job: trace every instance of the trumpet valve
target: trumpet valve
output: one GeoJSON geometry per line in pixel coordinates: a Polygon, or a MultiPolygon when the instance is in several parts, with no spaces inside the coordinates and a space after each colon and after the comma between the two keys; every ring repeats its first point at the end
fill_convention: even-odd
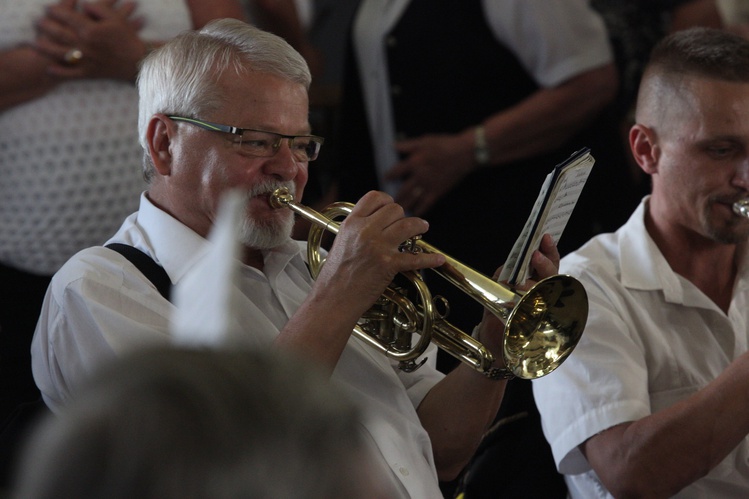
{"type": "Polygon", "coordinates": [[[406,252],[414,254],[422,252],[422,249],[417,245],[418,241],[422,239],[422,235],[420,234],[410,238],[404,242],[399,246],[399,252],[406,252]]]}

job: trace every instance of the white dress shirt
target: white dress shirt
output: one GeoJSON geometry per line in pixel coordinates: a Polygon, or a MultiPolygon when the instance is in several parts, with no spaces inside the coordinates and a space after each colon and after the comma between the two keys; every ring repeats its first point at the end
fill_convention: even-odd
{"type": "MultiPolygon", "coordinates": [[[[533,381],[534,394],[541,415],[545,436],[550,443],[559,471],[564,473],[572,498],[611,498],[578,447],[590,437],[617,424],[637,420],[671,406],[697,392],[717,377],[730,363],[747,350],[749,309],[749,272],[746,255],[741,262],[728,315],[690,282],[674,272],[646,230],[644,220],[647,197],[625,225],[615,233],[597,236],[580,249],[561,260],[560,271],[579,278],[588,292],[590,308],[587,326],[580,342],[572,354],[553,374],[533,381]]],[[[749,492],[749,438],[745,438],[725,459],[706,476],[680,492],[677,498],[748,497],[749,492]]]]}
{"type": "MultiPolygon", "coordinates": [[[[100,78],[96,79],[68,79],[43,95],[0,112],[0,258],[3,264],[34,274],[52,275],[76,252],[111,237],[126,216],[138,207],[138,194],[146,188],[141,171],[143,150],[138,140],[138,93],[132,82],[100,78]]],[[[33,42],[36,37],[35,24],[42,16],[47,6],[60,3],[56,0],[0,0],[0,52],[33,42]]],[[[134,16],[143,17],[144,25],[137,35],[147,41],[168,40],[193,26],[186,0],[152,0],[138,2],[134,16]]]]}
{"type": "MultiPolygon", "coordinates": [[[[70,399],[80,381],[109,359],[137,348],[170,341],[170,320],[174,306],[163,298],[149,281],[118,253],[103,247],[94,247],[79,252],[55,275],[47,294],[32,345],[32,361],[34,377],[48,405],[55,411],[70,399]]],[[[343,353],[332,377],[362,410],[364,421],[362,431],[381,457],[382,467],[389,468],[393,497],[439,498],[438,482],[429,436],[421,425],[416,410],[423,397],[444,376],[428,364],[413,373],[404,373],[383,355],[352,337],[343,353]]],[[[312,282],[302,255],[305,243],[290,240],[283,248],[265,253],[264,271],[243,265],[238,285],[245,301],[237,309],[236,323],[242,328],[243,340],[248,347],[268,347],[286,322],[308,295],[312,282]]],[[[129,217],[111,241],[129,244],[147,253],[164,268],[174,284],[178,284],[208,253],[210,243],[155,206],[143,194],[138,212],[129,217]]]]}

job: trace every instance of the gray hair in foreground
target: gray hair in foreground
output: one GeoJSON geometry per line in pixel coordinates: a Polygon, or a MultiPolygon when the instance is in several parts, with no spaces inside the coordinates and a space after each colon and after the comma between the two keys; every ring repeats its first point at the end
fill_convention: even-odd
{"type": "Polygon", "coordinates": [[[303,498],[372,497],[370,455],[366,451],[359,427],[359,413],[322,373],[294,359],[268,352],[196,350],[164,347],[144,350],[119,360],[99,372],[58,415],[45,418],[35,430],[23,456],[14,497],[32,499],[67,497],[146,498],[230,499],[242,497],[303,498]]]}
{"type": "Polygon", "coordinates": [[[140,101],[138,129],[140,143],[144,150],[143,174],[148,182],[154,174],[146,142],[146,131],[150,118],[158,112],[196,118],[204,116],[224,103],[227,97],[222,95],[216,85],[217,80],[228,70],[238,75],[253,71],[272,74],[303,85],[309,90],[311,75],[305,59],[282,38],[236,19],[219,19],[211,22],[199,31],[185,31],[148,55],[142,63],[137,82],[140,101]]]}

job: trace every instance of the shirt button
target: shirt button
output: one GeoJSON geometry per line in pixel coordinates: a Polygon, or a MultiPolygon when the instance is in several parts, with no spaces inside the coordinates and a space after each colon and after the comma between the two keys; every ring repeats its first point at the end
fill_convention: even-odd
{"type": "Polygon", "coordinates": [[[408,469],[404,467],[400,467],[399,470],[399,471],[403,476],[407,476],[410,474],[408,469]]]}

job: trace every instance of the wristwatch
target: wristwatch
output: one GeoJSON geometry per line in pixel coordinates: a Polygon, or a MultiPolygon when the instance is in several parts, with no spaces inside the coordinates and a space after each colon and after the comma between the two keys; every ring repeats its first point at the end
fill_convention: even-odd
{"type": "Polygon", "coordinates": [[[477,125],[474,130],[474,136],[475,140],[474,145],[474,158],[476,163],[480,166],[485,166],[489,164],[490,155],[485,133],[485,129],[483,125],[477,125]]]}

